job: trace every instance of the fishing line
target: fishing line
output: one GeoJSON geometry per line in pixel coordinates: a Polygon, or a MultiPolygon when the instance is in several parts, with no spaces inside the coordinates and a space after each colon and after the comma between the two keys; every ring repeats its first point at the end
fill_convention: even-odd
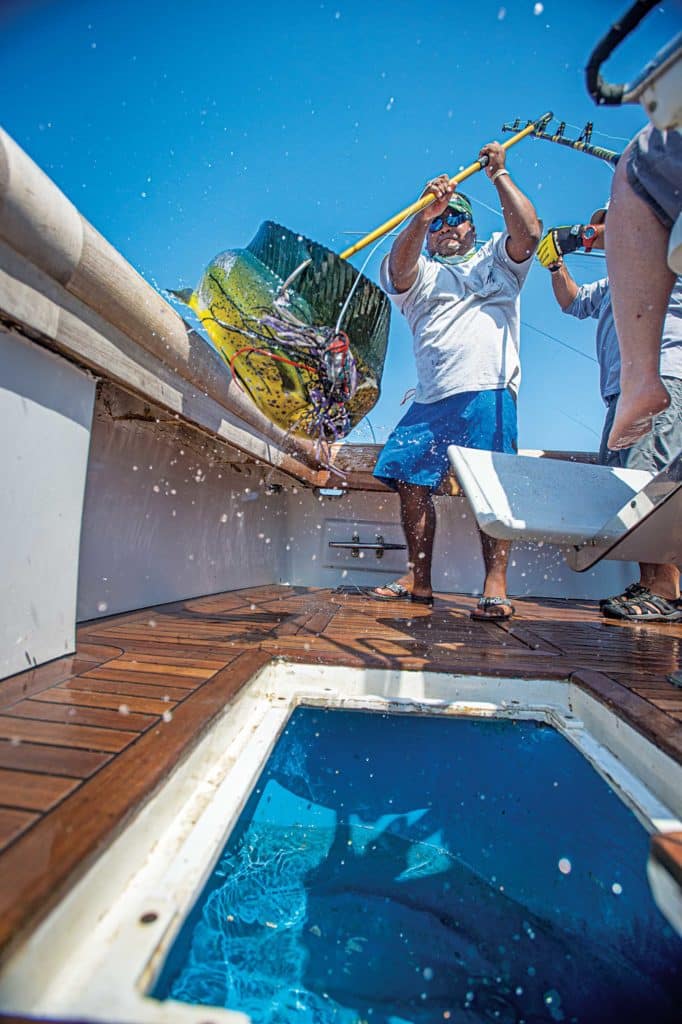
{"type": "Polygon", "coordinates": [[[600,434],[587,424],[565,412],[565,411],[559,408],[558,407],[558,411],[567,418],[577,424],[581,426],[597,437],[601,436],[600,434]]]}
{"type": "MultiPolygon", "coordinates": [[[[592,133],[611,140],[629,143],[631,139],[611,135],[602,131],[593,129],[592,133]]],[[[580,126],[574,125],[568,122],[565,122],[566,126],[579,132],[583,130],[580,126]]]]}
{"type": "Polygon", "coordinates": [[[366,421],[370,431],[372,439],[373,444],[377,444],[375,432],[369,417],[366,417],[366,421]]]}
{"type": "Polygon", "coordinates": [[[354,282],[342,307],[334,329],[334,334],[337,336],[341,329],[341,324],[345,315],[351,300],[360,281],[369,262],[377,249],[384,244],[386,240],[383,236],[370,251],[358,272],[354,282]]]}
{"type": "MultiPolygon", "coordinates": [[[[363,263],[360,269],[347,298],[344,303],[335,327],[335,335],[340,331],[340,326],[351,299],[363,274],[373,255],[380,247],[386,243],[388,236],[382,235],[374,247],[370,250],[369,254],[363,263]]],[[[412,214],[406,213],[402,220],[395,226],[395,234],[398,234],[400,229],[405,222],[412,214]]]]}
{"type": "Polygon", "coordinates": [[[275,305],[283,298],[285,297],[287,290],[297,278],[312,262],[312,258],[308,258],[297,267],[293,271],[282,284],[278,290],[275,299],[275,305]]]}
{"type": "Polygon", "coordinates": [[[481,200],[473,196],[469,197],[470,198],[476,203],[482,206],[487,210],[495,214],[500,217],[504,217],[501,211],[491,207],[481,200]]]}
{"type": "Polygon", "coordinates": [[[597,363],[599,361],[594,357],[572,346],[558,338],[524,321],[520,321],[523,327],[527,327],[533,330],[547,338],[572,351],[593,362],[597,363]]]}

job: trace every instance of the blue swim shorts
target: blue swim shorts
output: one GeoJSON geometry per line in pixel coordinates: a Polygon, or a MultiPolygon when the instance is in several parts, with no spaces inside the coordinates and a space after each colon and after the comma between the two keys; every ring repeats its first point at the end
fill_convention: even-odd
{"type": "Polygon", "coordinates": [[[517,452],[517,411],[515,398],[507,388],[456,394],[432,403],[414,403],[390,435],[380,454],[373,474],[393,488],[396,480],[436,490],[449,471],[447,447],[452,444],[472,448],[509,453],[517,452]]]}

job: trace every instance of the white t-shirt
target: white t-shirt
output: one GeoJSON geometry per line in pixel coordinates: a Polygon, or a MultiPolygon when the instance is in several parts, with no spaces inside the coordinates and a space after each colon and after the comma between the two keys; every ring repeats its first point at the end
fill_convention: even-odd
{"type": "Polygon", "coordinates": [[[520,329],[520,291],[532,263],[532,255],[522,263],[515,263],[506,252],[508,233],[494,233],[470,260],[451,266],[423,255],[419,256],[417,280],[406,292],[396,293],[390,280],[387,255],[381,265],[381,284],[405,317],[412,331],[418,382],[415,398],[418,403],[431,403],[458,393],[509,387],[517,395],[521,376],[519,357],[520,329]]]}

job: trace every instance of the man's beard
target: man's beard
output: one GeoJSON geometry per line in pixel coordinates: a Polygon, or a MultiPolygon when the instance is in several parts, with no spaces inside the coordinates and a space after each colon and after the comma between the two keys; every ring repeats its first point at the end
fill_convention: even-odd
{"type": "Polygon", "coordinates": [[[453,237],[445,240],[436,248],[434,248],[434,255],[439,255],[443,257],[454,256],[461,256],[465,255],[474,248],[474,239],[468,240],[460,240],[453,237]]]}

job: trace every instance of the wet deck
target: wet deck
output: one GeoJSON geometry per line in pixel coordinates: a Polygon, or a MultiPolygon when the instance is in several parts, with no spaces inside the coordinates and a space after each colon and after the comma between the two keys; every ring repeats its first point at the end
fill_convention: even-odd
{"type": "MultiPolygon", "coordinates": [[[[217,595],[103,619],[79,627],[77,654],[0,682],[0,948],[53,904],[197,741],[214,718],[253,673],[275,656],[310,663],[436,671],[525,678],[572,679],[614,710],[676,760],[682,763],[682,690],[666,680],[682,663],[682,625],[632,625],[603,620],[594,602],[518,599],[516,619],[509,623],[472,623],[468,615],[475,599],[450,595],[437,599],[433,610],[399,601],[382,603],[328,591],[270,586],[217,595]]],[[[682,845],[671,836],[661,850],[682,874],[682,845]]]]}

